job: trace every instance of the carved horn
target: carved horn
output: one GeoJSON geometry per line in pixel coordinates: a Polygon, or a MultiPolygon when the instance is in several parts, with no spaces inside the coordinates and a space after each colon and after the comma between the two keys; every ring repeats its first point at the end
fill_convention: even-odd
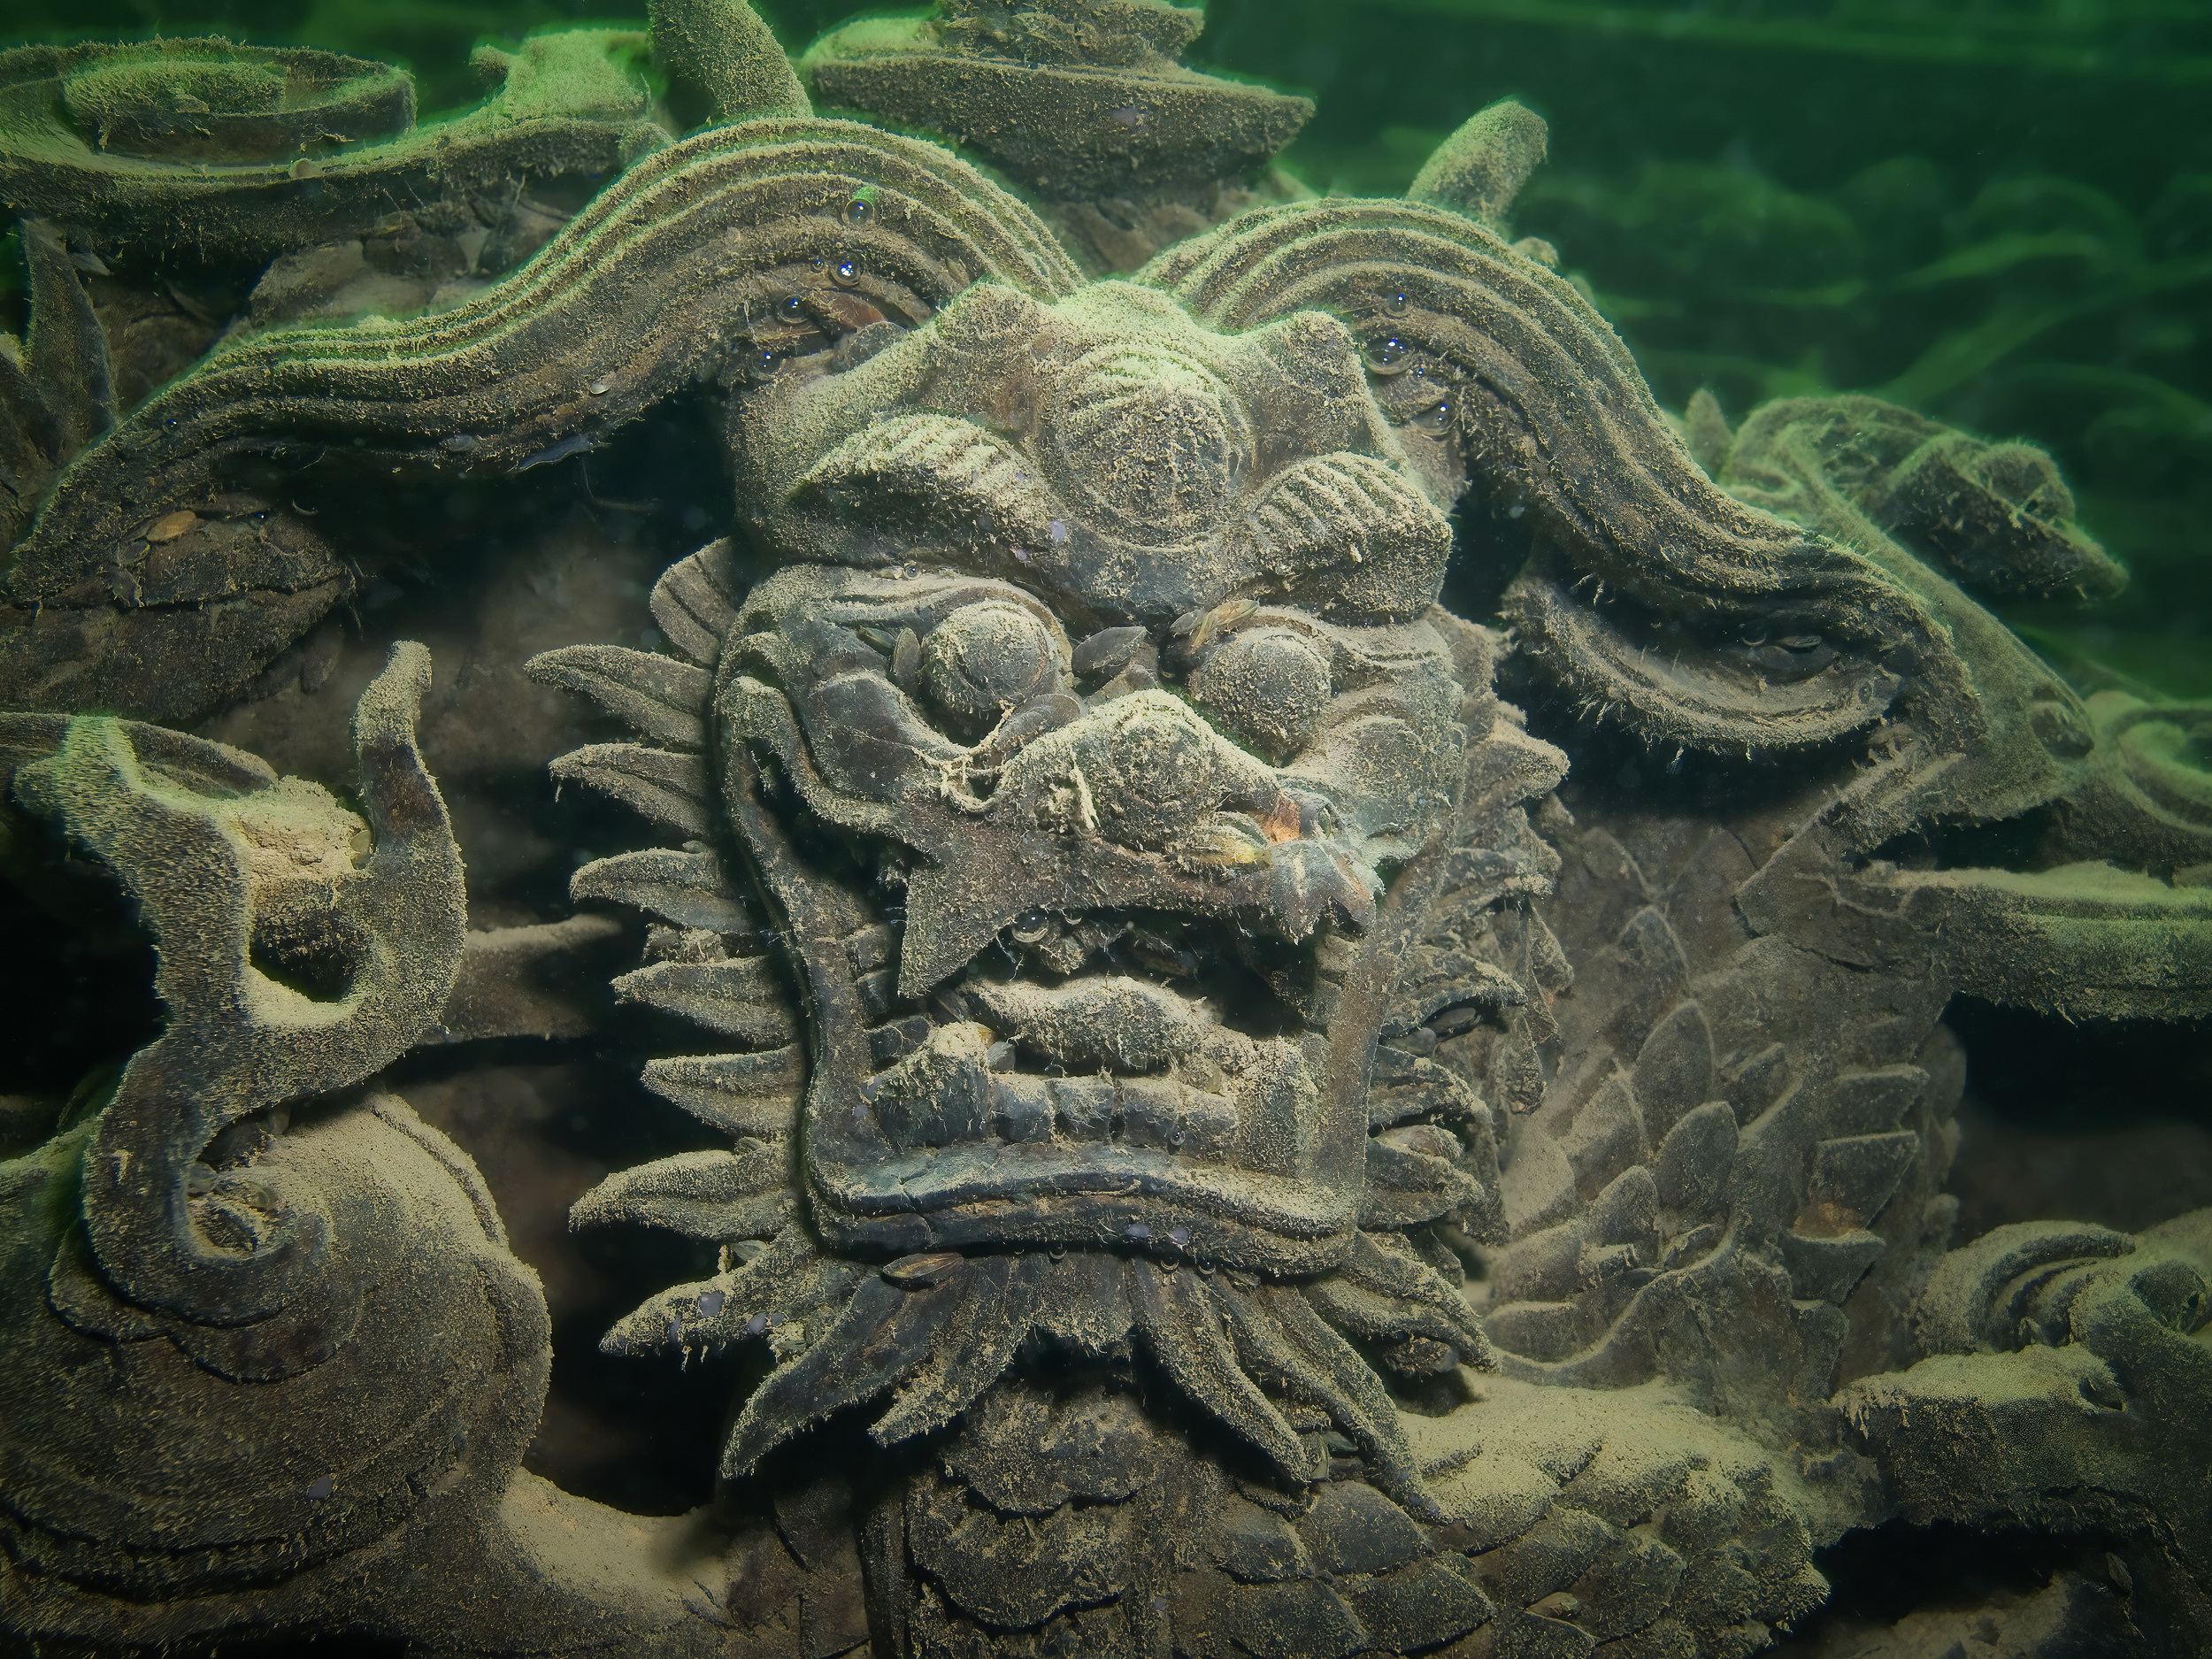
{"type": "Polygon", "coordinates": [[[1786,709],[1721,681],[1653,672],[1634,649],[1595,650],[1588,641],[1563,641],[1562,671],[1596,670],[1571,692],[1615,705],[1647,734],[1716,746],[1795,747],[1830,740],[1877,719],[1900,685],[1881,662],[1911,672],[1944,656],[1939,635],[1921,607],[1866,557],[1728,496],[1702,472],[1668,426],[1623,342],[1574,288],[1474,216],[1497,216],[1532,150],[1526,123],[1494,122],[1516,150],[1502,158],[1449,155],[1423,173],[1430,195],[1464,211],[1416,202],[1318,200],[1256,211],[1173,250],[1141,273],[1215,327],[1242,331],[1303,309],[1344,317],[1362,340],[1377,388],[1418,365],[1443,392],[1471,473],[1533,514],[1540,550],[1517,593],[1517,620],[1535,641],[1550,641],[1586,611],[1565,590],[1576,580],[1594,580],[1667,612],[1723,626],[1732,618],[1817,618],[1859,645],[1859,657],[1800,687],[1786,709]]]}
{"type": "Polygon", "coordinates": [[[74,465],[19,549],[7,587],[18,603],[81,595],[120,555],[127,529],[173,506],[204,497],[223,472],[248,456],[319,444],[388,468],[460,467],[506,473],[584,446],[685,384],[750,358],[750,327],[792,297],[849,296],[895,320],[917,324],[974,280],[988,277],[1048,299],[1072,290],[1081,278],[1041,221],[1002,190],[940,148],[851,123],[777,117],[708,131],[646,158],[595,199],[526,266],[480,299],[452,312],[407,321],[272,334],[219,355],[165,388],[74,465]]]}

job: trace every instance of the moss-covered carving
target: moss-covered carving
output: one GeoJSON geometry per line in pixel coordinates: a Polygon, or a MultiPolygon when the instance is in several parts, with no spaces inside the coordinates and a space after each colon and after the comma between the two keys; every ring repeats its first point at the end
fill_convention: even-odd
{"type": "Polygon", "coordinates": [[[1039,222],[942,151],[854,125],[770,120],[713,130],[646,159],[592,203],[522,272],[460,311],[407,322],[250,337],[180,379],[78,462],[13,556],[0,624],[11,635],[0,688],[12,703],[100,703],[173,717],[203,710],[230,694],[344,591],[326,540],[282,503],[227,487],[239,465],[284,449],[311,418],[342,466],[514,472],[580,450],[655,402],[703,378],[757,378],[794,350],[864,318],[914,324],[972,281],[988,275],[1049,296],[1073,286],[1077,273],[1039,222]]]}
{"type": "Polygon", "coordinates": [[[499,88],[481,106],[448,119],[417,127],[409,78],[387,65],[311,50],[246,47],[219,40],[20,48],[0,57],[0,203],[16,213],[63,219],[108,251],[156,248],[250,264],[365,227],[391,213],[505,187],[523,176],[604,176],[617,171],[655,115],[639,66],[649,45],[642,31],[579,30],[535,35],[516,54],[484,48],[477,61],[499,88]]]}
{"type": "Polygon", "coordinates": [[[425,655],[406,647],[364,700],[357,722],[367,826],[316,786],[274,779],[234,795],[211,795],[147,771],[123,723],[95,717],[71,722],[52,756],[14,769],[13,797],[118,875],[153,937],[160,965],[155,987],[169,1011],[165,1034],[126,1067],[86,1143],[82,1172],[85,1241],[99,1273],[117,1294],[150,1312],[116,1314],[126,1325],[162,1324],[161,1315],[210,1327],[180,1340],[202,1361],[244,1379],[279,1378],[323,1359],[357,1317],[357,1294],[339,1282],[328,1256],[330,1217],[309,1195],[289,1196],[284,1176],[196,1176],[211,1143],[247,1116],[349,1086],[377,1072],[432,1024],[450,987],[461,946],[459,864],[442,804],[414,750],[411,726],[428,667],[425,655]],[[357,870],[355,839],[372,834],[372,851],[357,870]]]}
{"type": "Polygon", "coordinates": [[[575,1204],[578,1225],[656,1225],[713,1250],[607,1333],[617,1357],[753,1351],[709,1509],[660,1527],[560,1497],[514,1468],[541,1385],[542,1314],[451,1158],[363,1081],[411,1043],[557,1029],[496,968],[556,941],[524,928],[462,949],[458,855],[411,744],[407,659],[362,704],[367,864],[334,801],[194,740],[63,711],[6,717],[13,798],[119,871],[156,933],[173,1023],[88,1117],[14,1164],[4,1388],[122,1356],[157,1484],[198,1480],[206,1419],[301,1398],[300,1423],[390,1379],[435,1454],[394,1430],[325,1483],[276,1427],[238,1523],[153,1500],[34,1396],[9,1409],[0,1448],[47,1472],[0,1489],[14,1627],[93,1644],[365,1628],[441,1651],[783,1654],[1747,1655],[1822,1599],[1813,1548],[1893,1516],[2105,1527],[2153,1540],[2173,1629],[2207,1630],[2203,1542],[2176,1471],[2202,1459],[2196,1235],[2003,1234],[1947,1256],[1962,1056],[1940,1018],[1957,990],[2078,1016],[2186,1017],[2212,1000],[2200,710],[2078,696],[1973,596],[2107,589],[2117,580],[2047,458],[1865,399],[1793,399],[1731,427],[1709,400],[1674,422],[1587,299],[1503,227],[1546,134],[1518,104],[1477,115],[1399,201],[1232,201],[1223,180],[1265,158],[1294,103],[1175,69],[1194,13],[1117,3],[853,26],[807,61],[817,96],[969,137],[1043,212],[934,144],[808,114],[757,19],[707,4],[656,11],[662,61],[716,126],[639,157],[518,272],[452,311],[240,338],[127,415],[66,393],[65,363],[97,361],[64,240],[40,244],[41,327],[16,385],[28,465],[65,465],[8,572],[10,695],[44,706],[216,707],[272,656],[346,539],[255,490],[250,459],[303,441],[370,475],[513,477],[592,445],[685,389],[711,389],[738,523],[660,578],[645,645],[572,644],[531,664],[628,728],[552,769],[636,810],[664,841],[581,864],[571,893],[652,922],[614,997],[698,1032],[642,1076],[715,1141],[611,1173],[575,1204]],[[1527,545],[1498,634],[1440,604],[1451,557],[1497,566],[1527,545]],[[1040,126],[1045,87],[1138,116],[1110,145],[1040,126]],[[2116,1390],[2152,1449],[2082,1421],[2078,1382],[2116,1390]],[[220,654],[196,643],[227,604],[259,631],[220,654]],[[1110,247],[1084,214],[1112,197],[1142,210],[1110,247]]]}
{"type": "Polygon", "coordinates": [[[1030,192],[1087,266],[1108,272],[1133,270],[1158,250],[1260,200],[1298,191],[1280,176],[1263,180],[1256,196],[1248,183],[1295,134],[1313,111],[1309,101],[1185,69],[1176,59],[1203,25],[1201,11],[1148,0],[1057,0],[1020,10],[964,0],[949,0],[933,17],[856,21],[824,36],[800,65],[820,103],[936,133],[985,159],[1030,192]]]}

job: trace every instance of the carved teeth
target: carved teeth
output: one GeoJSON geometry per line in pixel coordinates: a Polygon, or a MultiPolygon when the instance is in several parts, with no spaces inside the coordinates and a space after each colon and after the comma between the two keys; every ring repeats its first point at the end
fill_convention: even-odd
{"type": "Polygon", "coordinates": [[[1204,1006],[1134,979],[1115,977],[1049,988],[1019,985],[973,987],[970,995],[1004,1029],[1013,1033],[1022,1047],[1048,1060],[1073,1067],[1106,1064],[1127,1073],[1158,1072],[1196,1054],[1214,1026],[1204,1006]]]}
{"type": "Polygon", "coordinates": [[[1055,1142],[1073,1147],[1121,1145],[1210,1159],[1228,1155],[1239,1139],[1242,1116],[1235,1100],[1167,1078],[1083,1077],[1057,1079],[995,1072],[992,1066],[993,1033],[983,1025],[964,1022],[939,1028],[923,1047],[862,1087],[868,1110],[893,1149],[979,1145],[992,1140],[1009,1144],[1055,1142]]]}

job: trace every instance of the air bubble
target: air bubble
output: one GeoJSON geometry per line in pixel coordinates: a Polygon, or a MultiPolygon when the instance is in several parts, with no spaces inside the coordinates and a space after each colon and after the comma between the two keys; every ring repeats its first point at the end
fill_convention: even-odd
{"type": "Polygon", "coordinates": [[[1410,308],[1409,297],[1402,292],[1393,292],[1385,295],[1379,300],[1377,309],[1382,315],[1394,319],[1402,318],[1407,315],[1410,308]]]}
{"type": "Polygon", "coordinates": [[[1151,1238],[1150,1230],[1148,1225],[1141,1222],[1133,1222],[1125,1228],[1125,1237],[1133,1242],[1146,1242],[1151,1238]]]}
{"type": "Polygon", "coordinates": [[[849,258],[838,261],[830,269],[831,280],[839,287],[852,288],[858,286],[861,273],[860,266],[856,261],[849,258]]]}
{"type": "Polygon", "coordinates": [[[603,380],[595,380],[589,383],[587,389],[593,396],[604,396],[610,389],[610,384],[603,380]]]}
{"type": "Polygon", "coordinates": [[[1440,401],[1416,412],[1413,418],[1413,424],[1424,430],[1433,432],[1448,430],[1452,421],[1453,405],[1448,401],[1440,401]]]}
{"type": "Polygon", "coordinates": [[[787,318],[795,319],[803,316],[805,310],[805,303],[802,296],[793,295],[787,296],[781,301],[779,307],[780,313],[787,318]]]}
{"type": "Polygon", "coordinates": [[[864,195],[856,195],[844,205],[843,219],[848,225],[858,227],[871,222],[874,215],[874,209],[869,198],[864,195]]]}
{"type": "Polygon", "coordinates": [[[1393,335],[1371,342],[1364,351],[1364,360],[1371,372],[1385,374],[1402,373],[1410,365],[1408,360],[1409,349],[1402,338],[1393,335]]]}

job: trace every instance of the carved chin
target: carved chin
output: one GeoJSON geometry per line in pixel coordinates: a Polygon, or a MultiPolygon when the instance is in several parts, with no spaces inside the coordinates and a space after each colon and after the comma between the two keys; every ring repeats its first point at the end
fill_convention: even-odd
{"type": "Polygon", "coordinates": [[[1700,749],[1798,750],[1826,744],[1871,725],[1881,717],[1903,683],[1898,676],[1864,658],[1837,655],[1807,671],[1785,661],[1770,670],[1745,652],[1705,644],[1661,618],[1586,602],[1545,574],[1532,571],[1517,580],[1507,601],[1525,655],[1538,672],[1569,694],[1586,714],[1613,718],[1652,742],[1667,741],[1700,749]]]}

